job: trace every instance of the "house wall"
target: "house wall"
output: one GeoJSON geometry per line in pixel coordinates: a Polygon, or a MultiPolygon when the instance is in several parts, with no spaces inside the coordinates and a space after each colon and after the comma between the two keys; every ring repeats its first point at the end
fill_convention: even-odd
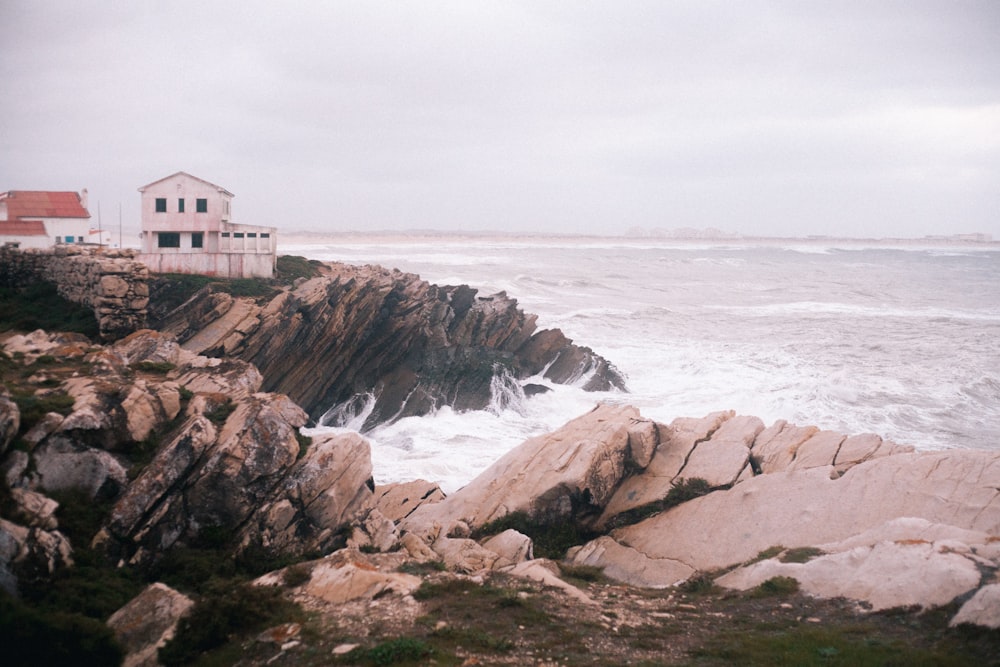
{"type": "Polygon", "coordinates": [[[177,253],[173,254],[155,253],[141,253],[136,258],[148,266],[153,273],[173,273],[198,274],[226,278],[272,278],[274,273],[275,256],[271,254],[219,253],[177,253]]]}
{"type": "Polygon", "coordinates": [[[230,220],[232,196],[213,185],[184,174],[179,174],[171,178],[143,187],[141,194],[141,217],[143,234],[142,245],[143,252],[157,252],[155,231],[177,232],[218,231],[223,222],[230,220]],[[167,212],[156,212],[156,202],[158,198],[166,199],[167,212]],[[197,202],[199,198],[206,199],[207,209],[205,213],[197,213],[197,202]],[[184,200],[184,212],[178,211],[180,198],[184,200]]]}
{"type": "Polygon", "coordinates": [[[9,243],[14,243],[18,244],[20,248],[29,249],[27,248],[39,249],[52,247],[53,239],[46,235],[32,235],[28,236],[16,235],[0,235],[0,246],[9,243]]]}
{"type": "Polygon", "coordinates": [[[91,221],[87,219],[59,218],[40,218],[43,222],[48,233],[49,243],[51,245],[55,244],[57,238],[63,243],[68,236],[73,236],[73,243],[87,243],[90,239],[90,231],[91,221]]]}

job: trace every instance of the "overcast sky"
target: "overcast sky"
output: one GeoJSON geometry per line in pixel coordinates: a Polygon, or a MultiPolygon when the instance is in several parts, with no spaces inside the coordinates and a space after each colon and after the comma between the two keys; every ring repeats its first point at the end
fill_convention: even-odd
{"type": "Polygon", "coordinates": [[[1000,238],[1000,1],[722,1],[298,2],[111,2],[2,0],[0,55],[0,189],[90,190],[91,212],[116,225],[121,203],[125,226],[138,226],[140,186],[183,170],[234,192],[234,221],[320,231],[436,229],[615,234],[631,228],[712,228],[757,235],[919,236],[982,230],[1000,238]]]}

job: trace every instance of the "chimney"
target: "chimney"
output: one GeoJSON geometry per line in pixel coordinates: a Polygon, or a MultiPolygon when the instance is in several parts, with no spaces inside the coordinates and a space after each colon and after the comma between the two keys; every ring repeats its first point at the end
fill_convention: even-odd
{"type": "Polygon", "coordinates": [[[80,194],[80,199],[81,205],[84,209],[88,209],[88,188],[83,188],[80,194]]]}

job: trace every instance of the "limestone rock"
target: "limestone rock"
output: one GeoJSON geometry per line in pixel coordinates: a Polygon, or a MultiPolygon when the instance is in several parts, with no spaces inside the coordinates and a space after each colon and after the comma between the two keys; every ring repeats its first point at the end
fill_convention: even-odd
{"type": "Polygon", "coordinates": [[[696,572],[696,568],[679,559],[667,558],[650,558],[640,551],[606,536],[602,536],[582,546],[571,549],[566,556],[571,564],[592,566],[601,568],[606,576],[628,584],[643,587],[656,588],[670,586],[683,582],[696,572]]]}
{"type": "Polygon", "coordinates": [[[598,604],[592,598],[583,591],[561,579],[558,575],[558,567],[550,561],[539,559],[522,562],[506,571],[510,574],[539,582],[548,587],[556,588],[565,594],[585,604],[598,604]]]}
{"type": "MultiPolygon", "coordinates": [[[[655,560],[681,561],[698,570],[709,570],[747,561],[766,548],[779,544],[788,547],[810,546],[840,541],[900,517],[912,517],[994,535],[1000,532],[1000,453],[968,450],[898,454],[874,459],[854,466],[838,479],[831,479],[831,467],[758,475],[726,491],[718,491],[685,503],[642,522],[612,532],[613,539],[655,560]]],[[[633,569],[637,571],[647,566],[637,563],[633,569]]],[[[600,565],[600,558],[591,564],[600,565]]]]}
{"type": "Polygon", "coordinates": [[[760,433],[753,445],[752,458],[757,469],[764,473],[768,473],[786,470],[790,467],[800,445],[820,430],[814,426],[800,427],[789,424],[785,420],[780,420],[760,433]]]}
{"type": "Polygon", "coordinates": [[[466,486],[438,503],[421,506],[401,522],[403,528],[426,535],[428,527],[436,523],[447,527],[460,520],[475,528],[513,512],[522,511],[537,519],[552,520],[582,512],[591,512],[607,503],[625,473],[625,462],[629,452],[629,423],[639,415],[635,408],[606,405],[600,405],[587,414],[571,421],[553,433],[531,439],[506,454],[466,486]]]}
{"type": "Polygon", "coordinates": [[[438,502],[446,497],[436,483],[419,480],[414,481],[376,486],[374,493],[374,499],[375,505],[382,514],[391,520],[398,521],[408,516],[421,504],[438,502]]]}
{"type": "MultiPolygon", "coordinates": [[[[346,549],[337,552],[323,559],[305,564],[312,569],[309,579],[298,588],[300,593],[335,604],[343,604],[353,600],[370,599],[387,594],[406,595],[416,590],[423,581],[418,577],[394,571],[382,571],[371,558],[354,550],[346,549]]],[[[274,577],[262,577],[259,583],[270,584],[277,583],[274,577]]]]}
{"type": "Polygon", "coordinates": [[[111,615],[107,623],[127,653],[122,667],[153,667],[159,664],[157,651],[173,637],[180,619],[190,610],[194,603],[190,598],[161,583],[155,583],[150,585],[124,606],[111,615]]]}
{"type": "Polygon", "coordinates": [[[989,584],[978,590],[975,595],[963,604],[956,615],[950,622],[951,627],[963,624],[972,624],[994,629],[1000,628],[1000,584],[989,584]]]}
{"type": "Polygon", "coordinates": [[[493,565],[494,569],[513,566],[534,558],[532,541],[529,537],[513,529],[509,529],[490,538],[481,545],[499,556],[493,565]]]}
{"type": "Polygon", "coordinates": [[[481,546],[474,540],[466,538],[439,537],[431,546],[450,571],[465,573],[469,574],[491,569],[500,557],[497,553],[481,546]]]}

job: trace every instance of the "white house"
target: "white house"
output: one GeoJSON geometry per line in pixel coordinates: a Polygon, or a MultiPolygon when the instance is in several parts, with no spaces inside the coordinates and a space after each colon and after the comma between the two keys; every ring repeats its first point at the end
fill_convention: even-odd
{"type": "Polygon", "coordinates": [[[90,214],[87,209],[87,189],[80,193],[69,191],[9,191],[0,193],[0,244],[15,243],[24,248],[45,248],[60,244],[100,243],[101,239],[98,230],[91,228],[90,214]]]}
{"type": "Polygon", "coordinates": [[[141,195],[141,253],[138,258],[155,273],[182,273],[212,275],[226,278],[273,277],[276,258],[276,228],[231,223],[231,201],[234,195],[226,189],[183,172],[177,173],[139,188],[141,195]]]}

